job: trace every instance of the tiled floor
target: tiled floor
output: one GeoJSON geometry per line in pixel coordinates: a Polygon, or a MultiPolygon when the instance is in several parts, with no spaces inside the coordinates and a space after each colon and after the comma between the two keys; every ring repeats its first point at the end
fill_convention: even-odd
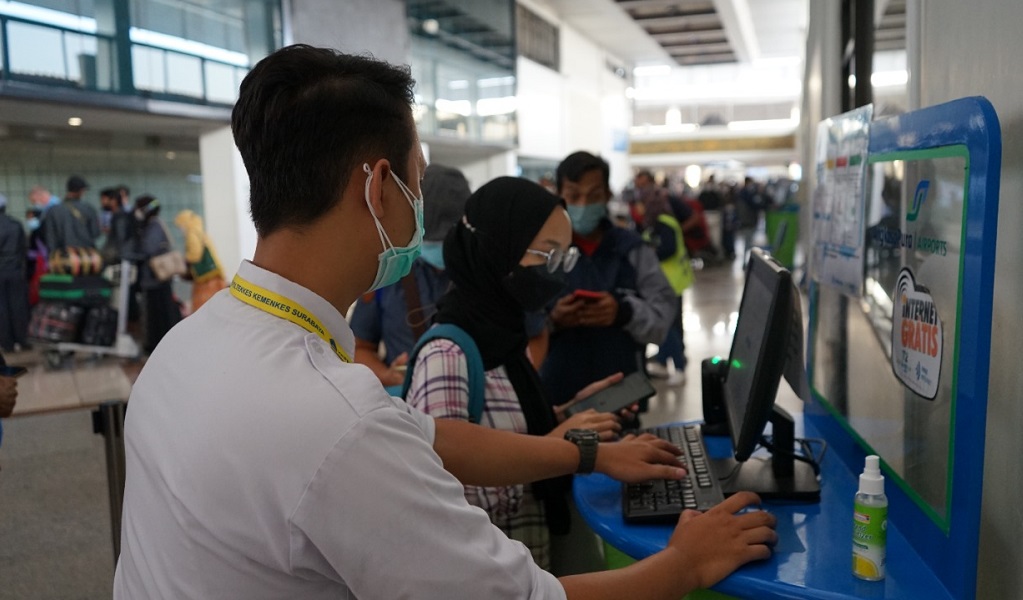
{"type": "MultiPolygon", "coordinates": [[[[66,600],[110,598],[113,562],[103,437],[92,433],[90,410],[78,407],[126,397],[141,363],[125,363],[116,359],[77,356],[65,369],[47,370],[38,351],[7,356],[9,363],[30,366],[31,372],[19,381],[19,401],[14,417],[5,420],[3,445],[0,455],[0,599],[66,600]]],[[[704,357],[728,352],[743,282],[741,263],[699,270],[696,283],[684,296],[684,320],[686,352],[689,359],[686,384],[669,386],[662,380],[654,380],[658,391],[642,421],[646,425],[702,418],[699,363],[704,357]]]]}

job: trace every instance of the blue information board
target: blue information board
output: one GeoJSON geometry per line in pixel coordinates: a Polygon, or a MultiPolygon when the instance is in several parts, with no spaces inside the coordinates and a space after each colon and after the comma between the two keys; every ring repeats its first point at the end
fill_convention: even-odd
{"type": "Polygon", "coordinates": [[[817,284],[811,285],[808,342],[808,373],[815,401],[807,406],[806,417],[854,472],[861,470],[866,453],[880,454],[889,480],[890,516],[911,545],[954,598],[972,598],[975,594],[983,467],[1001,143],[1000,125],[988,100],[975,96],[870,123],[868,169],[864,200],[864,287],[858,299],[817,284]]]}

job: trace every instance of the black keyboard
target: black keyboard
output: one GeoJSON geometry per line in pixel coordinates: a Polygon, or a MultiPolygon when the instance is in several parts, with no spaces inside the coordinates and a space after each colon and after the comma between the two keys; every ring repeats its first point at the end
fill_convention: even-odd
{"type": "Polygon", "coordinates": [[[652,480],[637,484],[623,484],[622,508],[625,521],[631,523],[675,523],[684,509],[692,509],[704,511],[722,502],[724,497],[716,475],[711,470],[699,425],[671,425],[652,428],[645,431],[670,442],[680,448],[684,454],[678,458],[686,465],[688,475],[680,480],[652,480]]]}

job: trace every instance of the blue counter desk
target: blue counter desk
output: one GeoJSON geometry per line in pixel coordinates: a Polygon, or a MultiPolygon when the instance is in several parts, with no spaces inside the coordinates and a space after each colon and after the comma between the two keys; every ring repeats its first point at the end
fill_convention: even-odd
{"type": "MultiPolygon", "coordinates": [[[[762,600],[819,599],[887,599],[928,600],[952,598],[934,574],[910,546],[898,528],[898,515],[889,513],[887,577],[881,582],[863,582],[851,574],[852,503],[858,484],[858,473],[852,473],[836,454],[827,454],[823,462],[821,503],[817,504],[794,504],[770,503],[763,506],[778,518],[779,542],[771,559],[746,565],[714,587],[715,591],[738,597],[762,600]]],[[[608,543],[633,558],[644,558],[664,548],[673,530],[672,526],[629,525],[623,522],[621,507],[621,484],[602,474],[575,477],[574,494],[578,509],[592,529],[608,543]]],[[[715,457],[727,456],[730,451],[729,439],[707,437],[708,454],[715,457]]],[[[819,435],[807,425],[807,436],[819,435]]]]}

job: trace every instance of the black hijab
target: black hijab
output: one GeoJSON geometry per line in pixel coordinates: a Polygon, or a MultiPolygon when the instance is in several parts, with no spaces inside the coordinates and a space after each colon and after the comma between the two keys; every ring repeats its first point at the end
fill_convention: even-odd
{"type": "MultiPolygon", "coordinates": [[[[562,201],[537,184],[522,178],[499,177],[479,188],[467,201],[463,220],[448,233],[444,245],[444,263],[453,286],[438,302],[437,322],[454,324],[466,331],[478,345],[486,370],[504,366],[518,398],[530,435],[546,435],[556,426],[556,420],[536,371],[526,356],[528,338],[524,326],[525,313],[517,301],[509,295],[502,282],[519,263],[526,250],[555,209],[563,205],[562,201]]],[[[564,497],[568,482],[562,478],[534,483],[533,492],[546,503],[548,525],[554,533],[564,533],[568,527],[567,506],[564,497]]]]}

